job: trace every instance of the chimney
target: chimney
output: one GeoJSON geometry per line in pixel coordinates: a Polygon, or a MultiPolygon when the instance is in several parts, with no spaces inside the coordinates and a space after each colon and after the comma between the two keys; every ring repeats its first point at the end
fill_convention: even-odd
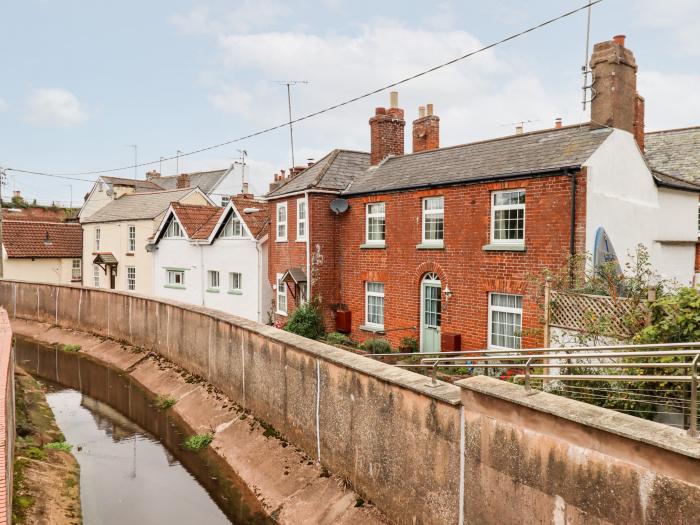
{"type": "Polygon", "coordinates": [[[13,197],[17,198],[21,198],[21,191],[19,190],[14,190],[13,193],[13,197]]]}
{"type": "Polygon", "coordinates": [[[371,133],[371,154],[370,159],[371,165],[376,165],[390,155],[404,155],[404,111],[398,107],[398,92],[393,91],[390,95],[391,108],[387,109],[380,107],[376,108],[374,116],[369,119],[371,133]]]}
{"type": "Polygon", "coordinates": [[[434,150],[439,148],[439,117],[433,115],[433,105],[428,103],[426,107],[420,106],[418,112],[418,119],[413,121],[412,144],[412,149],[413,153],[424,151],[434,150]]]}
{"type": "Polygon", "coordinates": [[[306,167],[304,166],[295,166],[291,168],[290,167],[289,173],[290,171],[290,178],[296,177],[297,175],[306,169],[306,167]]]}
{"type": "Polygon", "coordinates": [[[176,187],[179,189],[186,188],[190,187],[190,182],[189,175],[187,174],[182,174],[177,177],[176,182],[176,187]]]}
{"type": "Polygon", "coordinates": [[[516,124],[515,133],[516,135],[520,135],[523,134],[523,124],[518,124],[517,126],[516,124]]]}
{"type": "Polygon", "coordinates": [[[146,179],[149,181],[151,181],[160,177],[161,175],[160,173],[155,170],[153,170],[146,173],[146,179]]]}
{"type": "Polygon", "coordinates": [[[634,134],[635,139],[637,142],[641,151],[644,152],[645,148],[644,138],[645,120],[645,99],[637,93],[635,97],[636,102],[635,109],[634,134]]]}
{"type": "Polygon", "coordinates": [[[627,131],[634,134],[637,138],[636,128],[643,130],[643,103],[641,106],[642,114],[639,113],[640,106],[636,89],[637,65],[632,51],[624,47],[625,41],[625,35],[615,35],[612,40],[595,44],[590,63],[593,81],[593,96],[591,102],[591,116],[592,128],[611,127],[627,131]],[[640,117],[642,124],[636,124],[640,117]]]}
{"type": "Polygon", "coordinates": [[[563,118],[559,117],[555,119],[555,128],[557,128],[557,129],[562,127],[562,119],[563,118]]]}

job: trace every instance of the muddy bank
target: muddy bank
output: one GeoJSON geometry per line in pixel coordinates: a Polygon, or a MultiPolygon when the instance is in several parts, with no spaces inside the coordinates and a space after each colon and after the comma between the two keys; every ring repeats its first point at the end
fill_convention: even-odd
{"type": "Polygon", "coordinates": [[[52,412],[46,400],[44,386],[20,368],[15,370],[16,418],[16,439],[14,476],[13,523],[31,525],[77,525],[82,523],[79,484],[80,469],[77,462],[56,423],[52,412]]]}

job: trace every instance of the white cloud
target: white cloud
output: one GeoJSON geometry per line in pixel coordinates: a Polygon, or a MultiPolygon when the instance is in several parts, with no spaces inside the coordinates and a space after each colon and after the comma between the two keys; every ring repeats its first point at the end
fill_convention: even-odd
{"type": "Polygon", "coordinates": [[[54,127],[71,127],[85,122],[89,116],[75,95],[68,90],[53,88],[35,89],[30,95],[27,102],[27,112],[24,119],[31,124],[54,127]]]}
{"type": "Polygon", "coordinates": [[[700,2],[696,0],[676,0],[661,2],[657,0],[638,0],[635,4],[634,11],[637,15],[638,21],[643,25],[650,27],[668,30],[669,34],[667,38],[677,46],[676,51],[680,53],[700,54],[700,40],[698,36],[700,32],[700,2]]]}
{"type": "Polygon", "coordinates": [[[638,77],[638,89],[645,99],[645,113],[646,129],[650,131],[655,130],[697,125],[697,119],[700,114],[700,97],[690,95],[697,92],[698,86],[700,86],[700,74],[674,74],[655,71],[640,71],[638,77]]]}
{"type": "Polygon", "coordinates": [[[216,34],[229,31],[233,31],[237,33],[245,33],[261,27],[268,26],[277,19],[284,18],[292,14],[291,8],[283,3],[270,0],[244,0],[235,7],[222,14],[214,14],[207,6],[197,6],[184,14],[176,14],[169,17],[169,21],[180,33],[188,35],[197,35],[216,34]]]}

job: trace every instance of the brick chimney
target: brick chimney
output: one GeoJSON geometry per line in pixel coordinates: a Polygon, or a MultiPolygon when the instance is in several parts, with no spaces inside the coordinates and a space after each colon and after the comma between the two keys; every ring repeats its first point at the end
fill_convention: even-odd
{"type": "Polygon", "coordinates": [[[176,182],[176,186],[178,189],[189,188],[190,186],[190,182],[189,175],[187,174],[182,174],[177,177],[176,182]]]}
{"type": "Polygon", "coordinates": [[[637,65],[632,51],[625,47],[625,35],[616,35],[612,40],[595,44],[591,58],[590,65],[593,76],[593,91],[594,95],[591,102],[591,119],[593,128],[610,127],[624,130],[633,134],[643,150],[644,108],[643,98],[639,96],[636,90],[637,65]]]}
{"type": "Polygon", "coordinates": [[[390,97],[391,107],[388,109],[381,107],[376,108],[374,115],[369,121],[371,132],[371,153],[370,159],[371,165],[376,165],[390,155],[404,155],[404,129],[405,125],[403,109],[398,108],[398,92],[391,92],[390,97]]]}
{"type": "Polygon", "coordinates": [[[427,107],[419,106],[419,115],[417,119],[413,121],[412,146],[413,153],[437,149],[439,148],[439,117],[433,114],[433,104],[427,104],[427,107]]]}
{"type": "Polygon", "coordinates": [[[146,179],[149,181],[153,181],[154,179],[158,179],[161,175],[160,173],[155,170],[153,170],[146,173],[146,179]]]}

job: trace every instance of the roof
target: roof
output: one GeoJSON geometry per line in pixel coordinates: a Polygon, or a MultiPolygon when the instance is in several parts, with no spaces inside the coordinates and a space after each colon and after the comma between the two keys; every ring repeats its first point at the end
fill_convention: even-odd
{"type": "Polygon", "coordinates": [[[688,180],[666,174],[652,168],[651,170],[653,178],[658,186],[687,191],[700,192],[700,183],[697,184],[688,180]]]}
{"type": "Polygon", "coordinates": [[[133,187],[136,192],[153,191],[165,189],[149,180],[133,179],[117,177],[102,176],[101,179],[111,185],[119,185],[133,187]]]}
{"type": "Polygon", "coordinates": [[[231,201],[236,208],[254,238],[259,239],[268,234],[271,220],[270,215],[270,205],[266,202],[242,195],[236,195],[231,197],[231,201]],[[246,209],[257,209],[258,211],[245,212],[246,209]]]}
{"type": "Polygon", "coordinates": [[[102,264],[107,265],[117,265],[118,262],[115,256],[110,252],[103,252],[97,254],[93,261],[93,264],[98,264],[98,265],[102,264]]]}
{"type": "Polygon", "coordinates": [[[217,223],[224,209],[220,207],[208,205],[189,205],[173,202],[171,206],[178,220],[185,230],[189,239],[204,239],[208,238],[212,230],[217,223]]]}
{"type": "Polygon", "coordinates": [[[322,189],[340,192],[346,188],[355,177],[367,170],[370,165],[370,153],[337,149],[332,151],[317,162],[294,177],[289,179],[279,187],[267,194],[268,199],[311,189],[322,189]]]}
{"type": "Polygon", "coordinates": [[[700,126],[694,127],[645,133],[645,156],[651,168],[664,174],[681,179],[687,182],[700,184],[700,126]]]}
{"type": "Polygon", "coordinates": [[[77,223],[66,223],[48,222],[3,220],[3,244],[9,258],[82,258],[82,226],[77,223]]]}
{"type": "Polygon", "coordinates": [[[296,284],[303,282],[307,282],[307,278],[306,274],[302,268],[296,267],[292,267],[287,270],[284,274],[281,280],[284,282],[290,282],[290,280],[296,284]]]}
{"type": "Polygon", "coordinates": [[[71,211],[61,208],[26,207],[28,208],[2,208],[2,214],[3,220],[12,221],[21,221],[60,222],[64,222],[72,217],[71,211]]]}
{"type": "Polygon", "coordinates": [[[174,190],[164,190],[153,192],[143,192],[124,195],[117,199],[112,201],[91,215],[83,219],[82,223],[92,223],[147,219],[153,219],[168,209],[171,202],[177,202],[195,190],[191,188],[174,190]]]}
{"type": "MultiPolygon", "coordinates": [[[[191,173],[187,174],[189,178],[189,187],[199,187],[205,193],[209,194],[217,185],[222,178],[230,169],[226,169],[191,173]]],[[[176,189],[178,175],[174,176],[162,176],[152,179],[159,186],[164,189],[176,189]]]]}
{"type": "Polygon", "coordinates": [[[612,132],[611,128],[591,129],[590,124],[584,124],[527,133],[388,158],[375,167],[366,170],[356,177],[344,194],[365,194],[480,181],[550,172],[582,165],[612,132]]]}

